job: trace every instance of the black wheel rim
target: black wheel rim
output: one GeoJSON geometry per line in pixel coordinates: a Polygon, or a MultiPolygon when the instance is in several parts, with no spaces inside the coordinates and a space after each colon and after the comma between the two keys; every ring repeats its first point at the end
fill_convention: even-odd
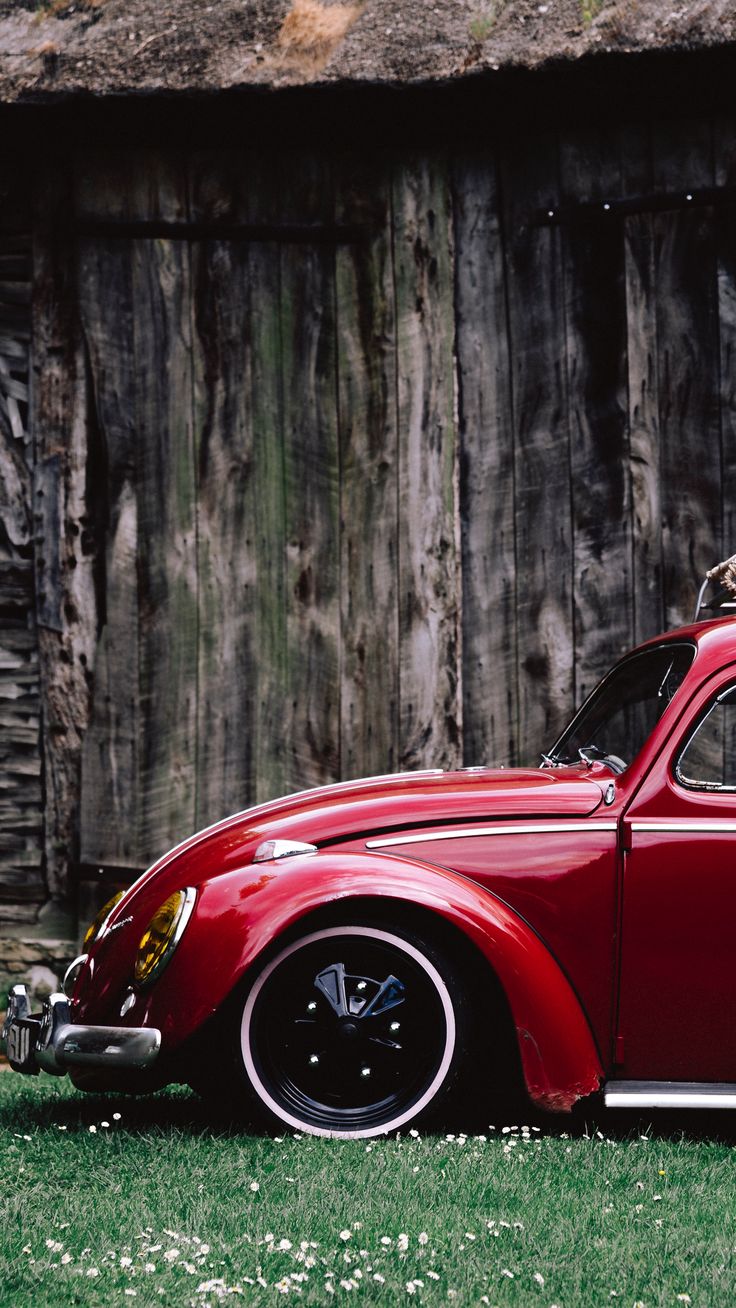
{"type": "Polygon", "coordinates": [[[256,1074],[273,1102],[291,1118],[322,1131],[367,1131],[410,1115],[437,1076],[448,1048],[447,1019],[435,969],[412,955],[394,938],[382,938],[378,934],[330,935],[305,941],[276,964],[261,987],[253,1006],[247,1039],[256,1074]]]}

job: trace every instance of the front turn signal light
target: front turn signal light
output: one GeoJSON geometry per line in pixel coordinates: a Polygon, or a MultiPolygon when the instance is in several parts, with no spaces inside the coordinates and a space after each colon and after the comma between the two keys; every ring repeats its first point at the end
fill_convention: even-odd
{"type": "Polygon", "coordinates": [[[173,892],[159,907],[149,923],[140,941],[134,968],[134,980],[137,985],[148,984],[157,978],[169,961],[185,929],[195,903],[196,893],[192,887],[173,892]]]}
{"type": "Polygon", "coordinates": [[[124,895],[125,891],[121,890],[109,899],[100,910],[93,921],[87,929],[83,938],[82,951],[86,953],[101,933],[114,909],[124,895]]]}

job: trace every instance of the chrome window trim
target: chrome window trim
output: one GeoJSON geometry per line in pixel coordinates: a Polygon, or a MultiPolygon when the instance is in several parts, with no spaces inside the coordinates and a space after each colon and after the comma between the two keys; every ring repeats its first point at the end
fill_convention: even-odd
{"type": "Polygon", "coordinates": [[[617,831],[616,821],[590,821],[583,820],[574,822],[560,822],[552,824],[526,825],[498,825],[448,830],[431,829],[421,835],[398,836],[387,839],[371,840],[366,841],[366,848],[375,849],[442,840],[466,838],[478,838],[486,836],[520,835],[562,833],[585,831],[617,831]]]}
{"type": "Polygon", "coordinates": [[[699,781],[684,777],[680,769],[680,763],[696,736],[718,705],[730,694],[736,689],[736,683],[732,682],[711,699],[702,713],[699,717],[695,726],[688,736],[686,742],[679,751],[673,766],[673,774],[676,782],[684,789],[703,794],[736,794],[736,786],[722,785],[716,782],[699,781]]]}
{"type": "MultiPolygon", "coordinates": [[[[667,648],[691,648],[692,656],[682,682],[668,702],[658,720],[660,722],[679,692],[693,666],[697,653],[697,644],[693,639],[664,638],[653,646],[628,652],[613,665],[593,688],[547,752],[548,756],[554,757],[560,743],[565,736],[571,733],[585,712],[590,702],[621,667],[640,658],[667,648]]],[[[626,770],[631,766],[633,759],[629,759],[626,770]]],[[[651,732],[647,739],[651,739],[651,732]]]]}

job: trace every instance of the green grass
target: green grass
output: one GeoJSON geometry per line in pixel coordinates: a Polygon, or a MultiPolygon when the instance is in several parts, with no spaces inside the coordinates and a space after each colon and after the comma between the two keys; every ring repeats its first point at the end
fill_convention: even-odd
{"type": "Polygon", "coordinates": [[[600,11],[603,4],[603,0],[580,0],[581,8],[581,13],[584,25],[589,26],[600,11]]]}
{"type": "Polygon", "coordinates": [[[27,1079],[5,1071],[0,1076],[0,1163],[2,1174],[0,1233],[0,1305],[17,1308],[65,1305],[275,1303],[285,1294],[305,1305],[338,1302],[529,1305],[571,1307],[604,1304],[674,1305],[733,1304],[736,1300],[736,1225],[731,1120],[693,1124],[694,1118],[660,1119],[654,1129],[630,1119],[536,1122],[537,1129],[487,1130],[481,1135],[336,1142],[287,1135],[278,1139],[208,1126],[205,1109],[188,1093],[167,1092],[146,1100],[89,1098],[75,1093],[65,1080],[27,1079]]]}

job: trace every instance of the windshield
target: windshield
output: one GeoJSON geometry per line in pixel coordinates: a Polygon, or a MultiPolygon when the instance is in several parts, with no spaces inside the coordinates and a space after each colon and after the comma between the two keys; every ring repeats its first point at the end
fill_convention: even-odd
{"type": "Polygon", "coordinates": [[[681,685],[695,654],[694,645],[670,643],[633,655],[614,668],[598,686],[549,753],[542,756],[546,765],[576,763],[581,759],[605,761],[616,772],[623,771],[643,746],[657,722],[681,685]]]}

